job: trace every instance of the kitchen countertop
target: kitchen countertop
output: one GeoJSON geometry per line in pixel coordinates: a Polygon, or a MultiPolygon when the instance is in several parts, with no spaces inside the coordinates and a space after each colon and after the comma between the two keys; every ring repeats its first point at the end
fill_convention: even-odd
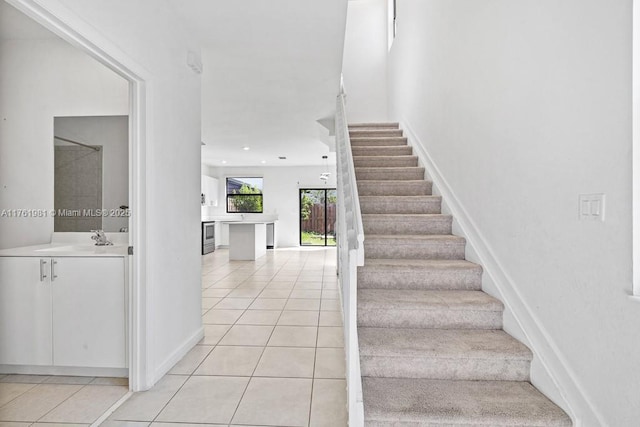
{"type": "Polygon", "coordinates": [[[278,220],[278,214],[245,214],[244,218],[239,214],[223,214],[219,215],[201,215],[201,222],[208,222],[212,221],[224,223],[272,223],[278,220]]]}
{"type": "Polygon", "coordinates": [[[231,220],[233,221],[221,221],[219,222],[231,225],[242,225],[246,224],[248,225],[263,224],[272,223],[275,221],[271,221],[265,220],[266,221],[253,220],[237,221],[231,220]]]}

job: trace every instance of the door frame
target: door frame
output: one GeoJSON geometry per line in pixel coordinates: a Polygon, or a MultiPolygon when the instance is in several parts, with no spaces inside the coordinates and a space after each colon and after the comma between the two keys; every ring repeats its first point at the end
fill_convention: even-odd
{"type": "Polygon", "coordinates": [[[307,247],[308,246],[313,246],[332,247],[337,245],[337,241],[335,245],[328,245],[327,242],[328,241],[327,234],[327,224],[328,226],[327,217],[327,192],[332,190],[337,192],[337,188],[298,188],[298,195],[299,209],[298,213],[299,225],[299,245],[307,247]],[[301,214],[302,212],[302,192],[307,190],[318,191],[325,191],[325,201],[324,205],[325,209],[324,220],[324,228],[325,232],[324,245],[303,245],[302,240],[302,222],[303,222],[301,214]]]}
{"type": "Polygon", "coordinates": [[[154,378],[151,369],[149,349],[151,323],[148,319],[149,309],[148,305],[146,275],[146,230],[144,224],[146,213],[146,127],[148,88],[146,83],[150,78],[150,74],[142,67],[92,27],[88,25],[70,10],[66,8],[57,8],[57,15],[34,0],[5,0],[11,5],[50,31],[104,65],[129,82],[129,206],[132,214],[129,220],[129,245],[136,250],[129,256],[128,271],[128,288],[129,304],[127,324],[128,342],[129,390],[134,391],[146,390],[153,385],[154,378]]]}

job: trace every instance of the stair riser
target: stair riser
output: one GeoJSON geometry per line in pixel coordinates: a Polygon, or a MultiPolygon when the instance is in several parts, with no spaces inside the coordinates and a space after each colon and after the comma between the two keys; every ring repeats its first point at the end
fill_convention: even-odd
{"type": "Polygon", "coordinates": [[[418,167],[418,158],[415,156],[357,156],[353,158],[355,168],[366,167],[418,167]]]}
{"type": "Polygon", "coordinates": [[[381,128],[379,129],[349,129],[349,136],[353,138],[366,137],[402,137],[403,131],[399,129],[387,129],[381,128]]]}
{"type": "Polygon", "coordinates": [[[453,270],[437,271],[417,268],[413,269],[407,269],[395,267],[382,268],[376,267],[365,267],[358,267],[358,288],[363,289],[394,289],[417,290],[481,290],[481,270],[463,270],[459,271],[453,270]]]}
{"type": "Polygon", "coordinates": [[[363,225],[365,234],[395,235],[400,234],[428,235],[451,234],[452,228],[452,217],[440,217],[438,218],[412,219],[402,220],[389,220],[363,219],[363,225]]]}
{"type": "Polygon", "coordinates": [[[427,200],[416,200],[412,199],[398,200],[397,199],[391,200],[387,198],[369,199],[361,197],[360,202],[361,212],[364,214],[439,214],[441,211],[441,198],[435,198],[427,200]]]}
{"type": "Polygon", "coordinates": [[[380,168],[355,168],[356,179],[361,181],[362,180],[423,180],[425,175],[424,168],[417,167],[413,168],[386,168],[382,167],[380,168]]]}
{"type": "Polygon", "coordinates": [[[432,187],[432,183],[428,181],[398,182],[388,181],[390,182],[368,181],[358,181],[357,183],[359,196],[389,196],[393,195],[402,196],[431,195],[432,187]]]}
{"type": "Polygon", "coordinates": [[[502,329],[502,311],[484,311],[467,309],[463,310],[450,310],[446,308],[430,310],[409,309],[411,310],[397,309],[366,308],[358,307],[358,327],[396,328],[450,329],[502,329]]]}
{"type": "Polygon", "coordinates": [[[382,147],[360,146],[352,146],[352,156],[399,156],[412,155],[412,147],[408,146],[386,146],[382,147]]]}
{"type": "Polygon", "coordinates": [[[352,147],[361,146],[407,146],[408,142],[406,137],[395,137],[379,138],[373,137],[367,138],[365,137],[361,138],[355,137],[350,139],[350,143],[352,147]]]}
{"type": "Polygon", "coordinates": [[[465,256],[465,243],[421,242],[408,242],[404,243],[384,242],[373,242],[365,240],[365,258],[380,259],[420,259],[443,260],[462,260],[465,256]]]}
{"type": "Polygon", "coordinates": [[[530,361],[526,360],[508,359],[496,357],[489,359],[463,359],[457,358],[453,359],[426,357],[394,357],[372,356],[360,356],[362,376],[369,377],[400,378],[416,378],[450,380],[491,380],[514,381],[529,381],[530,361]]]}

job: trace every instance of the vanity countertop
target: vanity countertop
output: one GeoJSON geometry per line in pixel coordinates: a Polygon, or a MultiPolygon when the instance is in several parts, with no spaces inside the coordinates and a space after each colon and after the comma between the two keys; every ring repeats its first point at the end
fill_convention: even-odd
{"type": "Polygon", "coordinates": [[[128,256],[128,237],[127,233],[106,233],[107,237],[115,244],[108,246],[96,246],[91,240],[92,233],[53,233],[51,243],[38,245],[11,248],[0,250],[0,257],[124,257],[128,256]]]}
{"type": "Polygon", "coordinates": [[[91,244],[75,244],[52,243],[41,245],[19,247],[0,250],[0,257],[126,257],[128,254],[128,245],[115,244],[111,246],[98,246],[91,244]]]}

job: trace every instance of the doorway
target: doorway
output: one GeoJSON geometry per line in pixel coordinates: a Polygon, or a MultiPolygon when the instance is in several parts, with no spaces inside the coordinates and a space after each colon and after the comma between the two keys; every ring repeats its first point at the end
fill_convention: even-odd
{"type": "Polygon", "coordinates": [[[336,208],[337,194],[336,189],[299,189],[300,213],[300,246],[336,246],[336,241],[335,236],[336,208]]]}
{"type": "Polygon", "coordinates": [[[30,0],[6,0],[9,4],[46,29],[86,54],[124,79],[128,84],[128,108],[122,114],[128,112],[129,120],[127,153],[129,161],[127,166],[128,207],[132,210],[127,220],[129,246],[129,261],[125,273],[128,277],[129,287],[127,291],[128,305],[127,356],[129,372],[129,387],[131,391],[141,391],[149,388],[154,381],[148,348],[151,327],[147,322],[147,312],[148,308],[146,280],[146,234],[145,230],[146,212],[145,196],[146,192],[145,168],[146,162],[146,81],[149,75],[127,56],[109,46],[104,48],[92,41],[104,42],[104,37],[96,31],[87,30],[81,21],[68,16],[61,17],[30,0]],[[83,35],[76,29],[83,28],[83,35]]]}

